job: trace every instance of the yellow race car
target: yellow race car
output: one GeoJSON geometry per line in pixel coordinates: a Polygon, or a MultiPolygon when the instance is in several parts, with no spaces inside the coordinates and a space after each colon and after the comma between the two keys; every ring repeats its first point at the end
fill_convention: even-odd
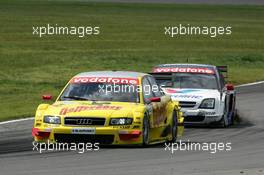
{"type": "MultiPolygon", "coordinates": [[[[67,143],[98,143],[104,145],[108,144],[119,145],[146,145],[168,141],[176,142],[177,137],[182,135],[184,129],[183,124],[184,119],[180,111],[178,102],[172,101],[170,96],[164,94],[158,86],[155,80],[151,75],[143,73],[122,71],[99,71],[97,72],[89,72],[81,73],[75,76],[70,80],[54,103],[52,105],[46,104],[40,104],[37,109],[32,134],[36,142],[67,143]]],[[[52,99],[52,95],[43,95],[43,100],[48,100],[52,99]]]]}

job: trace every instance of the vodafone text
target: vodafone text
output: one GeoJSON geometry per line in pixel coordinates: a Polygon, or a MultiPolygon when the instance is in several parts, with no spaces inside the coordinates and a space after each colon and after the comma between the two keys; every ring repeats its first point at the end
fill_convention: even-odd
{"type": "Polygon", "coordinates": [[[206,68],[181,68],[178,67],[174,68],[156,68],[152,71],[156,73],[167,72],[183,73],[194,73],[209,74],[213,74],[215,73],[214,70],[213,70],[206,68]]]}
{"type": "Polygon", "coordinates": [[[73,83],[103,83],[120,84],[130,84],[135,85],[139,84],[139,80],[136,78],[121,78],[105,77],[75,77],[70,81],[73,83]]]}

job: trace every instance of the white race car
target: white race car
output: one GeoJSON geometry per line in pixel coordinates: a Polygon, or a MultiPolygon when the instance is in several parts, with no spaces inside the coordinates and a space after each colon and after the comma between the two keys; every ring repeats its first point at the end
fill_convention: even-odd
{"type": "Polygon", "coordinates": [[[186,125],[207,124],[220,124],[220,126],[225,127],[233,124],[234,120],[235,113],[236,93],[233,84],[226,84],[225,79],[227,76],[227,66],[217,66],[197,64],[163,64],[154,67],[152,74],[155,78],[157,82],[162,88],[165,93],[171,95],[173,100],[179,101],[183,114],[185,118],[184,121],[186,125]]]}

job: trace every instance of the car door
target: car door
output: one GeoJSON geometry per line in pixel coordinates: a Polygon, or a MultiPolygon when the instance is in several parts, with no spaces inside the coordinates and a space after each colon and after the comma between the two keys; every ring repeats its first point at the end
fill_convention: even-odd
{"type": "Polygon", "coordinates": [[[152,88],[153,93],[155,97],[160,97],[161,99],[161,101],[157,103],[153,104],[156,105],[158,109],[157,111],[159,112],[158,117],[156,121],[156,123],[158,126],[162,126],[166,121],[166,116],[167,118],[166,112],[166,108],[168,103],[170,99],[169,97],[168,99],[157,84],[154,78],[155,77],[149,76],[148,75],[148,79],[152,88]]]}
{"type": "Polygon", "coordinates": [[[228,109],[230,107],[228,107],[230,96],[230,92],[226,89],[225,85],[226,83],[224,77],[220,72],[219,74],[220,87],[221,93],[221,97],[220,106],[221,104],[220,108],[223,112],[224,114],[224,110],[228,109]]]}
{"type": "Polygon", "coordinates": [[[152,91],[150,89],[150,84],[146,76],[144,78],[143,76],[142,83],[142,90],[144,103],[146,107],[147,111],[149,115],[150,128],[154,128],[154,123],[156,120],[158,112],[157,113],[157,108],[151,101],[150,103],[150,98],[154,97],[154,95],[152,91]]]}
{"type": "Polygon", "coordinates": [[[150,100],[149,99],[153,97],[159,97],[154,95],[156,94],[154,93],[152,88],[153,88],[149,80],[148,76],[147,76],[143,78],[142,82],[142,86],[144,102],[147,107],[148,110],[150,114],[150,124],[151,128],[155,128],[161,126],[164,122],[164,106],[162,102],[150,102],[150,100]]]}

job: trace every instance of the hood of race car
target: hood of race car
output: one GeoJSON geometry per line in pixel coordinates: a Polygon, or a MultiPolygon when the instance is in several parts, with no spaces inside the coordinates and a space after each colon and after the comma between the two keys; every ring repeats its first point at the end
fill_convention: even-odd
{"type": "Polygon", "coordinates": [[[99,116],[108,117],[131,117],[133,116],[133,112],[140,112],[144,106],[140,104],[133,103],[117,102],[105,102],[75,101],[58,101],[51,105],[50,104],[46,110],[45,109],[44,115],[63,116],[80,117],[84,116],[95,117],[101,117],[99,116]]]}
{"type": "Polygon", "coordinates": [[[163,90],[166,94],[171,95],[172,100],[183,101],[192,101],[199,102],[206,98],[219,98],[220,94],[218,90],[204,89],[186,89],[168,88],[164,88],[163,90]]]}

